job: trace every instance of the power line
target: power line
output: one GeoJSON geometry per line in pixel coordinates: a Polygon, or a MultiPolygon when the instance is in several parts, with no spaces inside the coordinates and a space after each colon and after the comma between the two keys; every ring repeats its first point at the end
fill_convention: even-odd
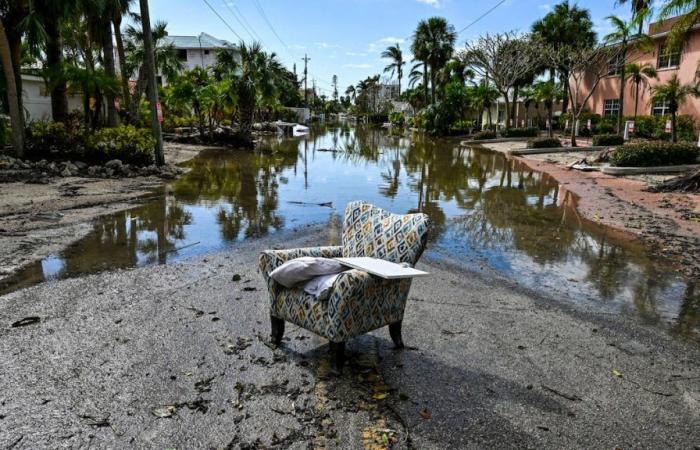
{"type": "Polygon", "coordinates": [[[233,7],[238,13],[244,22],[250,30],[251,30],[258,40],[262,42],[262,40],[259,36],[255,30],[247,20],[242,12],[234,2],[232,5],[233,7]]]}
{"type": "Polygon", "coordinates": [[[251,0],[272,32],[283,46],[289,52],[290,56],[294,57],[290,49],[287,45],[281,38],[268,18],[264,10],[258,0],[251,0]]]}
{"type": "MultiPolygon", "coordinates": [[[[251,38],[255,41],[256,37],[252,31],[245,25],[244,24],[236,13],[229,4],[230,3],[226,0],[222,1],[234,18],[248,34],[251,38]]],[[[262,43],[262,41],[258,36],[257,40],[261,41],[262,43]]]]}
{"type": "Polygon", "coordinates": [[[240,41],[244,41],[244,40],[229,24],[212,6],[208,1],[209,0],[203,0],[204,2],[227,27],[240,41]]]}
{"type": "Polygon", "coordinates": [[[458,34],[460,34],[469,28],[474,25],[488,15],[496,9],[501,5],[507,1],[508,0],[501,0],[480,16],[463,28],[458,31],[458,34]]]}

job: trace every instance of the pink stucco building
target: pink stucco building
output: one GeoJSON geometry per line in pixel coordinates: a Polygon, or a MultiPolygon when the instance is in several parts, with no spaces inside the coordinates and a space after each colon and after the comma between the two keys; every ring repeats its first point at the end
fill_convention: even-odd
{"type": "MultiPolygon", "coordinates": [[[[670,19],[665,21],[654,23],[649,26],[649,34],[655,42],[655,49],[650,52],[633,51],[627,55],[626,63],[649,64],[656,68],[658,75],[658,80],[650,79],[646,88],[643,84],[640,88],[637,115],[664,115],[669,113],[667,104],[652,104],[650,99],[651,95],[650,86],[667,82],[676,73],[682,85],[699,81],[696,75],[700,58],[700,24],[696,25],[683,49],[679,52],[669,52],[665,46],[665,42],[671,28],[676,19],[670,19]]],[[[587,108],[593,113],[604,115],[616,115],[619,110],[619,94],[620,82],[619,73],[612,64],[609,69],[610,74],[602,79],[597,88],[587,103],[587,108]]],[[[678,109],[680,114],[692,115],[695,119],[697,125],[700,126],[700,99],[691,98],[678,109]]],[[[635,107],[635,85],[629,81],[625,84],[624,115],[633,115],[635,107]]]]}

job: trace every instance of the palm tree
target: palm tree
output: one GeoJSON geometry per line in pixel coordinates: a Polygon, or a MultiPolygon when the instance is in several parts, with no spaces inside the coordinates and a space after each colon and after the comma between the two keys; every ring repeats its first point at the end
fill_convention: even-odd
{"type": "Polygon", "coordinates": [[[419,62],[413,65],[409,73],[408,77],[409,83],[408,82],[409,88],[412,88],[422,80],[424,76],[424,73],[422,69],[423,64],[419,62]]]}
{"type": "Polygon", "coordinates": [[[457,37],[457,34],[453,26],[448,23],[446,19],[439,17],[434,17],[420,21],[414,33],[411,49],[414,55],[415,59],[423,63],[423,71],[426,99],[427,102],[427,90],[428,78],[430,78],[430,83],[431,101],[434,103],[436,99],[436,82],[437,74],[452,57],[457,37]]]}
{"type": "Polygon", "coordinates": [[[403,59],[403,53],[398,42],[395,45],[387,47],[380,57],[388,59],[392,62],[384,68],[384,73],[389,72],[392,79],[396,74],[398,81],[398,95],[401,96],[401,81],[403,77],[403,68],[406,63],[403,59]]]}
{"type": "MultiPolygon", "coordinates": [[[[533,24],[531,29],[534,36],[540,38],[556,50],[565,47],[593,47],[597,40],[589,10],[580,8],[576,4],[572,5],[566,0],[554,6],[553,10],[544,17],[533,24]]],[[[564,96],[562,107],[562,112],[568,112],[568,91],[569,75],[563,67],[550,66],[541,68],[544,70],[549,69],[551,78],[554,78],[555,72],[559,72],[560,77],[564,85],[564,96]]]]}
{"type": "Polygon", "coordinates": [[[679,107],[690,97],[696,98],[700,98],[700,88],[696,85],[690,84],[682,85],[679,80],[677,74],[674,74],[668,82],[664,84],[654,86],[651,88],[652,94],[652,101],[655,103],[668,103],[671,115],[672,131],[672,142],[677,142],[676,123],[676,118],[679,107]]]}
{"type": "Polygon", "coordinates": [[[125,109],[129,110],[130,97],[129,84],[128,82],[130,74],[125,73],[126,56],[121,27],[123,17],[129,12],[134,0],[109,0],[108,9],[112,24],[117,48],[117,54],[119,61],[121,85],[122,89],[122,99],[125,109]]]}
{"type": "Polygon", "coordinates": [[[356,97],[356,91],[355,86],[351,85],[347,87],[345,91],[345,95],[349,97],[354,101],[356,97]]]}
{"type": "Polygon", "coordinates": [[[635,102],[634,117],[636,120],[638,109],[638,105],[640,85],[648,86],[648,79],[657,79],[658,77],[656,69],[651,65],[647,63],[642,65],[635,63],[628,63],[625,68],[629,82],[635,86],[635,102]]]}
{"type": "Polygon", "coordinates": [[[18,95],[18,90],[15,81],[15,75],[8,37],[3,22],[2,18],[0,18],[0,61],[3,68],[3,73],[5,78],[6,90],[9,106],[12,134],[12,142],[16,157],[23,157],[24,153],[24,125],[20,102],[18,95]]]}
{"type": "Polygon", "coordinates": [[[638,34],[642,34],[643,30],[644,17],[649,13],[651,4],[651,0],[616,0],[616,5],[623,5],[629,2],[630,4],[634,19],[638,19],[638,34]]]}
{"type": "Polygon", "coordinates": [[[554,102],[563,99],[563,89],[553,80],[549,80],[545,81],[540,81],[534,85],[534,98],[543,103],[547,110],[548,132],[549,137],[553,136],[552,126],[553,124],[553,108],[554,102]]]}
{"type": "Polygon", "coordinates": [[[638,19],[634,19],[627,22],[615,16],[607,16],[613,28],[612,32],[605,36],[604,40],[608,43],[619,47],[619,59],[613,63],[618,64],[620,80],[619,91],[619,110],[617,120],[617,132],[621,134],[623,131],[622,123],[624,114],[624,91],[626,76],[626,57],[630,50],[637,48],[641,48],[653,46],[653,43],[649,37],[635,32],[638,19]]]}
{"type": "Polygon", "coordinates": [[[260,104],[268,104],[277,98],[277,80],[281,75],[281,66],[275,53],[267,54],[258,41],[248,45],[242,42],[234,46],[218,51],[216,59],[216,71],[220,76],[231,78],[231,97],[236,98],[240,121],[239,127],[242,136],[252,143],[252,136],[251,132],[256,106],[260,104]]]}
{"type": "MultiPolygon", "coordinates": [[[[130,103],[129,115],[132,122],[138,122],[140,101],[146,89],[147,83],[147,75],[144,67],[146,54],[144,47],[144,37],[142,29],[130,25],[125,32],[126,38],[125,53],[126,58],[123,70],[124,74],[138,73],[136,84],[130,103]]],[[[156,71],[167,78],[174,78],[184,67],[182,61],[178,58],[177,51],[172,43],[165,43],[167,35],[167,22],[158,21],[152,27],[151,32],[153,43],[156,71]]]]}
{"type": "MultiPolygon", "coordinates": [[[[491,106],[497,101],[500,94],[488,81],[482,81],[474,87],[472,95],[475,108],[480,112],[480,116],[483,116],[483,111],[487,110],[488,124],[491,127],[492,123],[491,106]]],[[[483,129],[483,122],[482,127],[483,129]]]]}
{"type": "Polygon", "coordinates": [[[529,123],[529,114],[531,105],[536,101],[535,92],[533,86],[528,86],[520,89],[520,98],[522,99],[525,110],[525,123],[527,127],[529,123]]]}
{"type": "Polygon", "coordinates": [[[660,11],[659,16],[661,20],[673,17],[677,17],[677,21],[673,25],[668,41],[669,47],[673,49],[680,49],[683,44],[687,39],[697,23],[700,22],[700,0],[666,0],[660,11]]]}

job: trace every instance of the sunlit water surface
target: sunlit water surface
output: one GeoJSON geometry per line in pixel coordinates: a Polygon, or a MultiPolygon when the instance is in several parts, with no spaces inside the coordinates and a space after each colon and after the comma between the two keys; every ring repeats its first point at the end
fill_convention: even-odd
{"type": "Polygon", "coordinates": [[[700,334],[700,288],[679,276],[668,264],[652,259],[642,246],[616,237],[612,232],[582,219],[575,210],[576,199],[550,178],[496,153],[481,149],[460,147],[456,141],[393,137],[382,131],[343,126],[324,128],[302,138],[269,137],[256,151],[208,150],[184,165],[193,168],[188,174],[166,186],[162,193],[141,206],[99,219],[90,235],[61,253],[49,257],[24,270],[6,286],[0,286],[1,293],[44,280],[156,263],[163,264],[230,247],[241,241],[313,223],[326,223],[351,200],[362,199],[397,213],[423,211],[432,218],[431,255],[448,257],[474,270],[490,270],[563,301],[586,303],[607,311],[634,315],[649,323],[659,324],[675,335],[697,339],[700,334]]]}

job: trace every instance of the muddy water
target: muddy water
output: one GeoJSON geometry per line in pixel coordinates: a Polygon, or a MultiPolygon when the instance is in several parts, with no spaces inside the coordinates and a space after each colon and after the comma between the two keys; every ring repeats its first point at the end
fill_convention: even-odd
{"type": "Polygon", "coordinates": [[[305,138],[268,138],[257,151],[208,150],[187,164],[192,170],[185,176],[165,186],[161,193],[141,206],[99,219],[92,234],[64,251],[36,263],[0,289],[1,293],[49,279],[67,277],[104,270],[154,264],[163,264],[230,247],[237,242],[315,223],[325,223],[341,213],[347,201],[362,199],[398,213],[422,211],[430,215],[434,226],[430,255],[449,257],[474,270],[492,271],[565,301],[582,303],[613,312],[638,316],[644,321],[666,327],[672,334],[697,339],[700,334],[700,288],[677,275],[673,268],[662,261],[652,260],[643,247],[581,218],[576,211],[576,199],[547,176],[532,171],[496,153],[476,148],[460,148],[456,142],[416,137],[412,139],[392,137],[381,131],[343,127],[322,129],[305,138]]]}

